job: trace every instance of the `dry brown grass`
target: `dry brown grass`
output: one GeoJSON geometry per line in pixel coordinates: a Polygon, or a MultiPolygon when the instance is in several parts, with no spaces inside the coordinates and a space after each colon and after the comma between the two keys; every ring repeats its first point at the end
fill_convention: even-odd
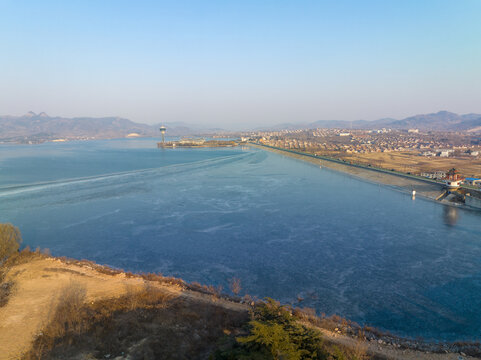
{"type": "Polygon", "coordinates": [[[5,306],[8,302],[9,297],[13,290],[14,286],[14,282],[0,282],[0,307],[5,306]]]}
{"type": "Polygon", "coordinates": [[[369,347],[367,341],[366,343],[366,338],[363,331],[359,330],[357,339],[353,348],[352,349],[353,357],[356,359],[361,360],[365,360],[369,359],[368,352],[369,347]]]}
{"type": "MultiPolygon", "coordinates": [[[[20,263],[19,268],[11,268],[8,279],[23,281],[6,306],[0,309],[5,310],[20,299],[23,304],[30,293],[21,289],[35,289],[35,296],[43,296],[50,289],[52,295],[62,286],[58,282],[67,283],[57,294],[48,311],[49,297],[38,303],[33,297],[14,317],[28,312],[28,321],[20,321],[15,325],[18,331],[0,346],[4,349],[27,333],[32,334],[22,340],[23,353],[37,334],[32,351],[24,359],[94,359],[122,357],[132,359],[162,359],[179,358],[188,359],[207,358],[209,353],[217,347],[217,341],[226,334],[237,337],[248,319],[248,307],[225,301],[226,296],[220,293],[218,288],[196,284],[190,284],[163,277],[159,274],[129,275],[116,270],[81,261],[72,261],[76,266],[69,266],[55,258],[48,258],[39,252],[35,253],[24,252],[11,259],[11,264],[20,263]],[[29,327],[23,325],[32,323],[36,308],[49,312],[49,318],[37,314],[38,321],[29,327]],[[97,267],[114,276],[97,276],[97,267]],[[197,288],[202,289],[202,294],[183,290],[197,288]],[[39,335],[38,328],[43,324],[44,328],[39,335]],[[87,299],[82,285],[87,286],[87,299]],[[214,303],[211,298],[214,294],[218,297],[214,303]],[[68,283],[73,277],[77,282],[68,283]],[[33,260],[31,264],[25,264],[29,259],[33,260]],[[180,289],[177,284],[184,285],[180,289]]],[[[291,310],[302,322],[333,331],[335,336],[326,331],[325,340],[332,348],[336,347],[341,355],[349,359],[365,359],[366,343],[362,343],[362,336],[356,337],[359,326],[337,316],[317,318],[313,309],[306,308],[291,310]],[[341,341],[346,338],[352,339],[348,344],[341,341]]],[[[460,344],[448,350],[477,354],[479,347],[475,344],[460,344]]],[[[368,339],[388,338],[385,334],[366,328],[368,339]]],[[[12,334],[12,327],[4,327],[3,336],[12,334]]],[[[251,303],[257,301],[245,295],[244,301],[251,303]]]]}
{"type": "MultiPolygon", "coordinates": [[[[43,359],[61,359],[82,358],[100,359],[110,354],[114,355],[130,354],[132,359],[183,358],[187,359],[204,358],[215,348],[217,340],[227,331],[235,332],[247,319],[248,313],[247,308],[226,307],[225,300],[221,300],[221,288],[197,285],[210,295],[216,299],[210,303],[204,295],[189,293],[185,296],[179,296],[179,283],[185,289],[191,287],[181,280],[163,277],[159,274],[124,275],[119,271],[85,261],[62,259],[62,265],[53,262],[42,270],[56,277],[70,277],[76,280],[63,287],[50,305],[42,331],[36,335],[32,349],[24,356],[24,360],[43,359]],[[117,281],[123,278],[130,279],[123,283],[124,290],[111,298],[90,298],[90,286],[88,302],[86,288],[93,275],[92,269],[102,274],[113,275],[117,281]],[[73,267],[64,267],[71,263],[73,267]]],[[[39,252],[33,253],[26,252],[11,262],[17,263],[45,255],[39,252]]]]}
{"type": "Polygon", "coordinates": [[[436,157],[427,157],[419,156],[417,152],[389,152],[387,153],[377,153],[355,154],[342,155],[342,158],[349,161],[357,162],[382,167],[389,170],[392,169],[403,172],[410,172],[416,174],[423,172],[433,172],[439,170],[447,170],[454,167],[460,171],[463,175],[481,177],[481,158],[465,157],[450,157],[446,158],[436,157]]]}
{"type": "Polygon", "coordinates": [[[163,308],[168,305],[169,301],[173,299],[173,295],[154,287],[149,283],[145,282],[142,286],[126,285],[126,295],[122,298],[124,298],[126,302],[125,309],[132,310],[142,308],[146,309],[153,308],[163,308]]]}
{"type": "Polygon", "coordinates": [[[86,304],[86,289],[80,282],[71,282],[60,290],[57,297],[51,304],[49,310],[49,321],[37,338],[32,349],[24,358],[30,360],[48,358],[49,354],[59,341],[64,343],[69,346],[95,323],[100,322],[111,317],[117,312],[165,307],[167,302],[172,296],[154,287],[147,283],[140,287],[128,286],[126,295],[119,298],[111,299],[94,303],[86,304]]]}
{"type": "Polygon", "coordinates": [[[60,290],[56,304],[54,308],[54,313],[51,324],[53,325],[53,334],[58,336],[68,332],[79,333],[82,331],[81,318],[81,313],[80,311],[86,300],[86,290],[84,286],[77,282],[72,282],[60,290]]]}
{"type": "Polygon", "coordinates": [[[13,254],[1,265],[0,271],[7,271],[11,268],[15,266],[27,263],[35,259],[38,259],[48,257],[48,255],[44,254],[40,250],[33,252],[31,251],[29,245],[21,251],[13,254]]]}
{"type": "Polygon", "coordinates": [[[28,246],[20,252],[16,252],[10,255],[0,266],[0,307],[5,306],[8,302],[10,296],[14,290],[15,282],[11,281],[5,281],[6,276],[12,267],[28,262],[35,258],[45,257],[45,255],[39,253],[31,252],[28,246]]]}
{"type": "Polygon", "coordinates": [[[233,311],[216,305],[189,299],[174,297],[145,282],[142,286],[127,286],[126,295],[118,298],[101,300],[93,303],[83,303],[81,290],[75,285],[68,288],[63,296],[70,299],[75,306],[68,306],[61,301],[57,304],[51,321],[37,340],[25,360],[38,359],[53,359],[86,358],[97,359],[129,354],[131,359],[149,359],[172,358],[187,359],[206,358],[226,329],[234,332],[248,319],[247,311],[243,312],[233,311]],[[71,313],[75,307],[76,314],[71,313]]]}
{"type": "Polygon", "coordinates": [[[56,299],[51,304],[49,310],[49,323],[39,335],[36,339],[34,348],[26,355],[25,359],[42,359],[45,354],[53,347],[57,338],[64,336],[72,337],[81,333],[84,329],[85,325],[82,318],[82,310],[86,297],[86,290],[80,283],[72,282],[60,290],[56,299]]]}
{"type": "Polygon", "coordinates": [[[241,281],[239,278],[235,278],[235,277],[231,279],[229,283],[230,289],[235,296],[238,296],[241,290],[242,290],[241,281]]]}

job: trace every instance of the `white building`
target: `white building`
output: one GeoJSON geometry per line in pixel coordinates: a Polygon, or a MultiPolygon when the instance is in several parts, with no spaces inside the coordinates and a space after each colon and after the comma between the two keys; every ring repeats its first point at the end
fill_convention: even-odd
{"type": "Polygon", "coordinates": [[[445,149],[447,150],[440,150],[439,155],[437,156],[442,157],[449,157],[452,152],[453,154],[454,150],[450,149],[445,149]]]}
{"type": "Polygon", "coordinates": [[[423,172],[422,171],[421,176],[424,177],[432,179],[440,180],[447,176],[445,171],[437,171],[432,173],[423,172]]]}
{"type": "Polygon", "coordinates": [[[436,156],[436,153],[431,151],[426,151],[419,154],[422,156],[436,156]]]}

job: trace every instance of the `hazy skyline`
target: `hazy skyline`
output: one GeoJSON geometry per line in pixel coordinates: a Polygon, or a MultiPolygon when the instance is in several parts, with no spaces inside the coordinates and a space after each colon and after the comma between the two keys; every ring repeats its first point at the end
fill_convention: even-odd
{"type": "Polygon", "coordinates": [[[152,123],[179,121],[230,128],[239,128],[291,122],[312,122],[318,120],[372,120],[385,117],[401,118],[415,114],[446,110],[460,113],[481,112],[481,1],[312,1],[159,1],[84,1],[80,2],[0,0],[0,114],[20,115],[30,110],[61,116],[122,116],[137,122],[152,123]]]}

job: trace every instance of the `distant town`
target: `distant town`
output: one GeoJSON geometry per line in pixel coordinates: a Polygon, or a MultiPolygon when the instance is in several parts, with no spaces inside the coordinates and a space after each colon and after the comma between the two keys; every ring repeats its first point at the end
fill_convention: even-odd
{"type": "Polygon", "coordinates": [[[278,148],[298,151],[319,156],[324,156],[348,163],[375,167],[436,180],[445,179],[449,170],[455,168],[462,179],[462,185],[479,186],[481,182],[481,116],[477,114],[460,115],[443,111],[431,114],[419,115],[400,120],[356,121],[352,122],[334,121],[322,121],[310,124],[304,128],[282,128],[294,125],[290,124],[276,126],[279,130],[233,132],[219,129],[196,129],[185,124],[171,124],[148,125],[133,122],[127,119],[117,117],[97,118],[74,118],[52,117],[43,112],[38,114],[31,111],[21,116],[0,116],[0,143],[36,144],[48,141],[55,142],[117,138],[162,137],[162,141],[156,145],[163,148],[236,146],[239,142],[253,142],[278,148]],[[165,134],[169,140],[165,141],[165,134]]]}
{"type": "Polygon", "coordinates": [[[447,169],[456,168],[468,177],[477,178],[481,177],[481,136],[464,132],[421,131],[417,129],[399,130],[385,128],[377,130],[324,129],[311,129],[253,132],[241,134],[243,140],[249,140],[280,148],[297,150],[321,156],[327,156],[351,162],[380,167],[426,177],[440,179],[445,176],[447,169]]]}

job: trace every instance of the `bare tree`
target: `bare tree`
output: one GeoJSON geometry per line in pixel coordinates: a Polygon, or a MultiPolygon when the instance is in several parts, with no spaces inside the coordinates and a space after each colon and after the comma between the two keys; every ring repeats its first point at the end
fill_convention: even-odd
{"type": "Polygon", "coordinates": [[[242,288],[241,285],[241,280],[238,278],[232,278],[230,281],[230,290],[237,296],[240,292],[242,288]]]}
{"type": "Polygon", "coordinates": [[[0,224],[0,264],[9,256],[14,253],[18,251],[20,244],[22,240],[20,232],[18,228],[9,223],[4,224],[0,224]]]}

